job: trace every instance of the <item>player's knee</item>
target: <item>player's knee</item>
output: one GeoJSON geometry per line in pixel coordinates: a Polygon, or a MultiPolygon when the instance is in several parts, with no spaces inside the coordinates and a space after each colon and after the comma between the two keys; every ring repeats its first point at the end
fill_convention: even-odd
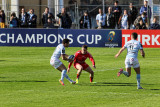
{"type": "Polygon", "coordinates": [[[94,75],[94,72],[92,71],[89,73],[92,75],[94,75]]]}
{"type": "Polygon", "coordinates": [[[79,70],[82,71],[83,69],[83,67],[80,67],[79,70]]]}

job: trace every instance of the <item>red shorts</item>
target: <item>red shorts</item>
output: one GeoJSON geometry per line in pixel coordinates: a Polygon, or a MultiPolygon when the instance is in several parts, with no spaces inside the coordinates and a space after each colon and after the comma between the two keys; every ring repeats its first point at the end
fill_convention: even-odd
{"type": "Polygon", "coordinates": [[[80,64],[78,65],[81,65],[83,67],[83,71],[84,70],[89,67],[89,65],[85,63],[80,63],[82,64],[78,63],[74,63],[74,68],[78,69],[76,67],[76,65],[80,64]]]}

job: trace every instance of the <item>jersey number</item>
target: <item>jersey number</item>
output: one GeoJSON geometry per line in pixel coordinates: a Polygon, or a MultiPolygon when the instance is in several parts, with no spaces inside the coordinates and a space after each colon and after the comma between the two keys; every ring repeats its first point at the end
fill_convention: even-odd
{"type": "Polygon", "coordinates": [[[130,50],[133,50],[134,46],[132,45],[130,45],[130,50]]]}

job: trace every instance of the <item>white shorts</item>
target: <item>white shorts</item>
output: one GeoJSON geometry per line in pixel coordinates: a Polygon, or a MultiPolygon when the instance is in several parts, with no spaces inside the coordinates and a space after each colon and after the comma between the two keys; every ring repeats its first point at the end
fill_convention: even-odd
{"type": "Polygon", "coordinates": [[[137,68],[140,67],[139,63],[137,58],[130,57],[132,58],[126,58],[125,61],[125,67],[127,68],[131,68],[133,65],[133,68],[137,68]]]}
{"type": "Polygon", "coordinates": [[[58,59],[51,59],[50,62],[51,65],[56,69],[63,63],[58,59]]]}

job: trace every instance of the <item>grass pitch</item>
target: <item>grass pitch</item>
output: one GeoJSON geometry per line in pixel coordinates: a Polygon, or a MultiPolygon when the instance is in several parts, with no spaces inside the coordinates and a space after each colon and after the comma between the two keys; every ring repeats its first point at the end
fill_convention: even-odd
{"type": "MultiPolygon", "coordinates": [[[[96,69],[92,69],[95,71],[95,76],[94,80],[98,84],[89,84],[89,74],[83,71],[78,84],[72,85],[65,78],[65,86],[61,86],[58,80],[60,79],[60,72],[54,69],[50,64],[50,58],[55,48],[53,47],[0,47],[1,52],[0,53],[0,107],[63,107],[118,107],[126,107],[156,107],[160,106],[160,59],[159,52],[160,54],[160,49],[144,49],[147,58],[143,59],[139,54],[138,58],[140,63],[141,69],[141,86],[146,89],[141,90],[137,90],[136,81],[136,73],[132,70],[131,77],[128,78],[123,75],[119,77],[116,75],[119,69],[120,68],[124,68],[124,62],[126,53],[126,49],[117,60],[113,56],[118,52],[119,48],[89,48],[88,50],[93,56],[96,62],[96,69]]],[[[66,48],[66,53],[70,55],[81,49],[80,47],[74,48],[66,48]]],[[[76,71],[72,65],[69,75],[71,79],[76,80],[76,71]]],[[[92,66],[91,62],[87,59],[87,63],[92,66]]],[[[62,61],[67,66],[68,66],[68,62],[62,61]]]]}

